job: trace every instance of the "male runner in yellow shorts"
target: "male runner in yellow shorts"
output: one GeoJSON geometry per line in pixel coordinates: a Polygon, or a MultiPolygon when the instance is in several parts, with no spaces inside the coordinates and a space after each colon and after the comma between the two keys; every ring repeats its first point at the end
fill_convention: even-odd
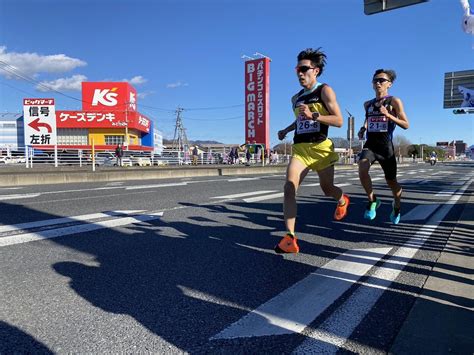
{"type": "Polygon", "coordinates": [[[334,165],[338,160],[338,154],[334,152],[333,142],[327,138],[329,126],[342,127],[343,120],[334,90],[329,85],[320,83],[316,79],[322,74],[326,61],[326,56],[319,48],[315,50],[311,48],[301,51],[297,57],[296,72],[299,82],[303,89],[292,97],[292,104],[296,119],[293,123],[277,133],[280,140],[284,139],[287,133],[295,130],[292,158],[287,168],[286,181],[284,187],[284,202],[283,209],[287,233],[275,248],[276,253],[299,253],[299,247],[294,233],[297,209],[296,200],[296,191],[309,171],[314,169],[318,174],[321,187],[326,196],[331,196],[338,202],[334,216],[337,221],[342,220],[347,214],[347,210],[350,202],[348,196],[343,194],[342,190],[334,185],[334,165]]]}

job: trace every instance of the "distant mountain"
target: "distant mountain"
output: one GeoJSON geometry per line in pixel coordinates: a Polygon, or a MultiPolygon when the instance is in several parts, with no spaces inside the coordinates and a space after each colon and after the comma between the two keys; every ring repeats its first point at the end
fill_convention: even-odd
{"type": "MultiPolygon", "coordinates": [[[[222,143],[217,141],[213,141],[209,140],[210,141],[200,140],[194,140],[196,141],[189,140],[189,145],[194,145],[213,144],[224,144],[222,143]]],[[[166,145],[171,145],[173,142],[173,140],[165,139],[163,139],[163,144],[166,145]]]]}

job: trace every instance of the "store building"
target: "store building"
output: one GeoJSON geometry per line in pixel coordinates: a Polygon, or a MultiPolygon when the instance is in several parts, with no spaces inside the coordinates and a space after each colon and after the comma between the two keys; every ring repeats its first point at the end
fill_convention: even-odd
{"type": "Polygon", "coordinates": [[[123,144],[127,150],[154,151],[154,129],[152,120],[137,111],[137,96],[136,91],[128,82],[82,82],[82,111],[56,111],[56,119],[58,148],[89,149],[94,145],[95,149],[104,150],[112,150],[119,144],[123,144]]]}

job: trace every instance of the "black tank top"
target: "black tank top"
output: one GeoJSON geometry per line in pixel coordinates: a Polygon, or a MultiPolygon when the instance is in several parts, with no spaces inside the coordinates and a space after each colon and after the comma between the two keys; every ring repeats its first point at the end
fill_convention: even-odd
{"type": "Polygon", "coordinates": [[[323,87],[327,85],[319,83],[314,90],[308,93],[303,89],[292,97],[292,105],[296,120],[296,126],[293,143],[318,143],[327,139],[329,126],[328,125],[310,120],[299,118],[299,110],[298,106],[301,104],[307,104],[312,112],[319,112],[320,115],[329,115],[329,111],[321,98],[321,94],[323,87]]]}
{"type": "Polygon", "coordinates": [[[393,138],[393,133],[396,127],[395,123],[384,115],[380,113],[380,108],[382,104],[388,111],[391,115],[396,116],[396,113],[391,105],[392,101],[392,96],[387,96],[380,99],[373,99],[367,104],[366,109],[367,131],[366,135],[367,139],[365,146],[372,149],[385,149],[393,146],[392,140],[393,138]]]}

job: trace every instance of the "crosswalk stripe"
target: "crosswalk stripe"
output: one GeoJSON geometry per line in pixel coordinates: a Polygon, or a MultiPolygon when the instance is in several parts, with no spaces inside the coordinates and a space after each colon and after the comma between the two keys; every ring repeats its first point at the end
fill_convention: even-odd
{"type": "Polygon", "coordinates": [[[118,227],[130,224],[154,220],[162,216],[164,212],[156,212],[152,213],[134,216],[130,217],[118,218],[112,220],[93,222],[67,227],[48,230],[35,233],[26,233],[0,238],[0,247],[40,240],[53,238],[75,234],[88,232],[101,229],[118,227]]]}
{"type": "Polygon", "coordinates": [[[231,199],[243,197],[248,196],[270,193],[276,192],[278,190],[263,190],[259,191],[247,192],[241,193],[228,195],[211,197],[213,199],[231,199]]]}
{"type": "Polygon", "coordinates": [[[421,205],[417,206],[408,212],[404,215],[402,215],[401,220],[404,221],[424,220],[428,218],[440,205],[441,204],[430,204],[426,205],[421,205]]]}
{"type": "Polygon", "coordinates": [[[384,256],[389,252],[392,248],[375,248],[373,249],[361,249],[351,250],[330,261],[316,271],[251,312],[219,333],[214,336],[209,340],[288,334],[300,332],[367,272],[384,256]]]}
{"type": "Polygon", "coordinates": [[[137,214],[145,210],[124,210],[122,211],[112,211],[97,213],[80,215],[76,216],[64,217],[51,219],[32,222],[18,224],[12,225],[6,225],[0,226],[0,233],[15,231],[24,231],[24,230],[48,226],[57,225],[75,222],[79,222],[97,219],[102,218],[118,216],[125,215],[130,215],[137,214]]]}
{"type": "Polygon", "coordinates": [[[244,199],[245,202],[249,203],[261,201],[271,199],[279,198],[284,196],[284,193],[282,192],[278,192],[280,193],[270,194],[271,195],[258,196],[244,199]]]}
{"type": "MultiPolygon", "coordinates": [[[[443,220],[460,197],[460,195],[455,195],[450,200],[451,203],[443,205],[414,236],[405,243],[379,268],[350,296],[344,304],[340,307],[319,327],[306,336],[308,337],[294,352],[295,354],[314,353],[335,354],[340,350],[356,328],[372,308],[384,292],[398,276],[443,220]]],[[[463,186],[461,190],[464,191],[469,187],[469,182],[463,186]]]]}

